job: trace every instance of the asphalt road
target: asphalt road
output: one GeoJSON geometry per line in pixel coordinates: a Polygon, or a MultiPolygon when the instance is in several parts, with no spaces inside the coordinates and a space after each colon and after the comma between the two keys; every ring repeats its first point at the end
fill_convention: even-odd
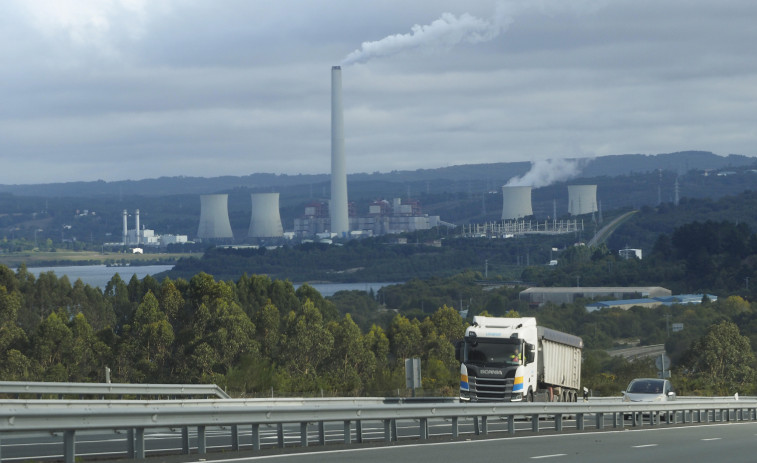
{"type": "MultiPolygon", "coordinates": [[[[591,432],[568,434],[534,435],[518,437],[402,444],[385,447],[351,448],[284,455],[219,458],[211,461],[233,463],[272,461],[279,463],[335,462],[364,463],[395,462],[436,463],[452,461],[500,462],[507,461],[546,461],[558,463],[622,463],[688,461],[694,462],[715,461],[719,463],[739,463],[754,461],[757,448],[757,422],[743,422],[708,425],[591,432]]],[[[204,461],[199,458],[190,456],[181,461],[190,462],[204,461]]]]}
{"type": "MultiPolygon", "coordinates": [[[[287,449],[278,449],[276,427],[261,427],[261,443],[264,451],[251,452],[251,427],[239,426],[241,452],[231,451],[230,428],[207,428],[207,444],[209,453],[200,456],[196,452],[196,435],[190,427],[191,455],[177,455],[181,447],[180,431],[168,429],[146,433],[147,457],[157,462],[234,461],[256,461],[275,458],[279,461],[383,461],[390,459],[401,461],[439,461],[471,460],[470,452],[475,452],[477,461],[502,461],[504,447],[508,458],[557,460],[567,462],[606,461],[611,454],[613,461],[635,461],[647,455],[632,449],[647,449],[648,454],[663,461],[688,455],[695,461],[706,461],[704,457],[717,457],[719,463],[730,461],[753,461],[752,454],[757,447],[757,422],[735,423],[674,427],[663,425],[652,428],[631,428],[628,420],[624,431],[616,431],[606,416],[605,431],[575,433],[575,420],[566,419],[563,424],[564,434],[554,434],[554,422],[546,420],[539,421],[540,434],[533,434],[530,420],[516,420],[516,437],[506,437],[507,421],[492,418],[488,422],[488,436],[475,436],[472,420],[460,420],[460,438],[452,441],[449,420],[429,420],[429,441],[418,441],[419,423],[412,420],[398,422],[399,442],[385,447],[383,425],[379,422],[363,422],[363,445],[343,446],[343,427],[338,423],[326,423],[326,447],[317,444],[317,427],[311,423],[308,433],[311,445],[304,449],[300,447],[299,425],[290,425],[283,428],[287,449]],[[715,450],[734,456],[734,460],[724,460],[722,455],[715,450]],[[169,450],[175,455],[161,456],[169,450]]],[[[2,438],[2,461],[19,461],[59,459],[62,451],[62,436],[45,434],[2,438]]],[[[86,459],[126,458],[126,433],[77,433],[77,455],[86,459]]],[[[353,422],[352,443],[357,442],[353,422]]],[[[594,419],[587,416],[587,423],[594,419]]]]}

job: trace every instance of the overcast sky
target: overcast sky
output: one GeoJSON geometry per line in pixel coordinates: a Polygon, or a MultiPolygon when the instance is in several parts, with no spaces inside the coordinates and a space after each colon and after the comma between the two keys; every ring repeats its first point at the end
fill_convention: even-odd
{"type": "Polygon", "coordinates": [[[170,176],[246,175],[253,173],[328,173],[330,166],[330,66],[342,64],[347,173],[401,170],[478,163],[524,161],[634,153],[654,154],[692,149],[757,156],[757,3],[753,0],[626,0],[594,1],[550,0],[401,0],[362,1],[354,0],[3,0],[0,11],[0,184],[137,179],[170,176]]]}

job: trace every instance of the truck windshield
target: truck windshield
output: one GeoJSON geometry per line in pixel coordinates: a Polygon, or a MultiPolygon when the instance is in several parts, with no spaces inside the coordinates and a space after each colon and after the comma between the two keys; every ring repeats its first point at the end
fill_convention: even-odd
{"type": "Polygon", "coordinates": [[[494,364],[517,365],[522,363],[522,353],[520,350],[520,344],[511,343],[495,342],[479,339],[475,340],[466,340],[465,362],[475,364],[494,364]]]}

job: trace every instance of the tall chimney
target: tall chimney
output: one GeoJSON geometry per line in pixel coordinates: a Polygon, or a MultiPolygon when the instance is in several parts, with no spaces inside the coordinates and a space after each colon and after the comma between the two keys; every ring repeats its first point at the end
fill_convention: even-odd
{"type": "Polygon", "coordinates": [[[139,245],[140,243],[140,226],[139,209],[136,209],[135,213],[136,217],[136,244],[139,245]]]}
{"type": "Polygon", "coordinates": [[[346,236],[349,231],[346,165],[344,147],[343,109],[342,100],[342,82],[340,66],[333,66],[331,76],[332,87],[331,92],[331,199],[329,207],[331,223],[331,231],[339,236],[346,236]]]}
{"type": "Polygon", "coordinates": [[[125,246],[127,245],[128,233],[128,229],[127,218],[128,214],[126,209],[124,209],[123,212],[123,245],[125,246]]]}

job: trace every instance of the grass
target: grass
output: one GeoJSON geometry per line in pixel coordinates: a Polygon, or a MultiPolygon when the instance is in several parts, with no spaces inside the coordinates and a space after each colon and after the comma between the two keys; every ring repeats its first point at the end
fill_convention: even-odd
{"type": "Polygon", "coordinates": [[[202,253],[151,253],[141,254],[89,251],[73,251],[64,250],[55,252],[41,251],[28,251],[0,254],[0,264],[10,267],[17,267],[23,263],[28,267],[33,267],[59,265],[88,265],[122,263],[128,263],[132,265],[171,264],[182,257],[201,257],[202,253]]]}

